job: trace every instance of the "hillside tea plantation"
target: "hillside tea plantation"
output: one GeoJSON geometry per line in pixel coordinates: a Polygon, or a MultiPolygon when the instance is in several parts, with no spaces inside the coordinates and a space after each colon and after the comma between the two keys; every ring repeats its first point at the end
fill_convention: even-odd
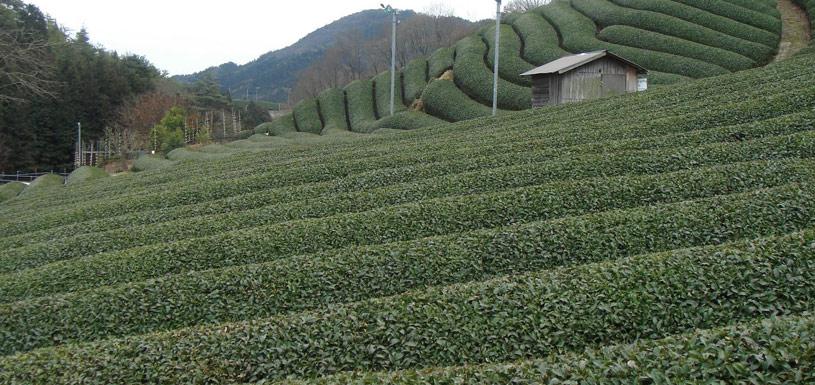
{"type": "MultiPolygon", "coordinates": [[[[442,120],[412,110],[389,119],[418,129],[394,132],[380,122],[382,85],[388,74],[325,92],[296,106],[293,114],[264,126],[272,135],[140,159],[137,172],[108,178],[91,168],[78,169],[67,181],[51,174],[28,186],[13,183],[0,188],[0,384],[329,384],[686,383],[815,383],[815,54],[807,53],[764,67],[748,69],[766,62],[777,29],[771,1],[690,1],[577,0],[559,3],[510,19],[505,31],[520,33],[506,48],[525,53],[509,64],[518,68],[547,56],[523,44],[523,36],[551,36],[564,27],[608,26],[600,32],[571,40],[574,44],[636,36],[639,51],[671,43],[692,64],[705,58],[711,77],[625,96],[445,124],[442,120]],[[655,29],[670,17],[678,26],[673,37],[655,29]]],[[[421,102],[443,120],[461,120],[488,110],[480,96],[490,69],[472,66],[494,47],[486,32],[410,65],[401,83],[408,90],[399,103],[421,102]],[[453,79],[425,81],[422,71],[447,72],[454,68],[453,79]]],[[[524,109],[513,90],[529,90],[508,75],[504,102],[507,109],[524,109]]]]}
{"type": "MultiPolygon", "coordinates": [[[[501,26],[498,106],[502,113],[531,108],[531,81],[519,74],[567,55],[600,50],[609,50],[648,69],[650,84],[659,86],[727,74],[763,66],[773,61],[782,38],[782,18],[777,0],[555,0],[548,4],[522,13],[508,14],[501,26]]],[[[436,125],[442,121],[455,122],[491,115],[496,26],[486,23],[483,27],[449,47],[440,49],[428,57],[409,62],[396,73],[395,112],[399,118],[390,117],[390,72],[384,72],[370,79],[351,83],[341,92],[333,89],[331,99],[324,96],[304,101],[294,108],[293,116],[256,128],[258,134],[282,135],[290,140],[292,132],[305,133],[307,138],[315,135],[346,136],[350,133],[367,133],[384,128],[407,129],[436,125]]],[[[812,16],[815,4],[810,0],[792,0],[812,16]]]]}

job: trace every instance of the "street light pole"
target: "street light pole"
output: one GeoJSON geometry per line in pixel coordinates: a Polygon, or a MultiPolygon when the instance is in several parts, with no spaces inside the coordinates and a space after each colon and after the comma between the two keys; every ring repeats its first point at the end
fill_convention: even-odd
{"type": "Polygon", "coordinates": [[[77,125],[78,129],[77,150],[77,162],[76,160],[77,167],[81,167],[83,162],[82,146],[81,135],[81,122],[78,122],[77,125]]]}
{"type": "Polygon", "coordinates": [[[495,40],[494,75],[493,103],[492,116],[496,116],[498,108],[498,89],[499,71],[500,49],[500,41],[502,0],[496,0],[497,5],[496,20],[496,29],[495,40]]]}
{"type": "Polygon", "coordinates": [[[390,116],[393,116],[395,112],[395,95],[396,73],[395,75],[396,67],[396,51],[397,47],[396,43],[398,20],[398,10],[389,5],[380,4],[386,13],[390,14],[392,17],[392,39],[391,52],[392,56],[391,65],[391,77],[390,100],[390,116]]]}

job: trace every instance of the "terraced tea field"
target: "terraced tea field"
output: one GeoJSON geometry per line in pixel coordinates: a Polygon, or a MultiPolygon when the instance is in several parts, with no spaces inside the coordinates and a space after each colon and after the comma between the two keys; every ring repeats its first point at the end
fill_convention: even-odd
{"type": "MultiPolygon", "coordinates": [[[[766,67],[689,82],[644,93],[401,132],[358,136],[332,136],[300,146],[295,138],[254,139],[241,151],[216,145],[199,152],[178,152],[175,160],[144,159],[142,172],[112,178],[81,169],[64,185],[50,176],[18,193],[19,186],[3,188],[9,198],[0,207],[0,383],[7,384],[363,384],[632,383],[810,383],[815,381],[815,73],[815,54],[809,53],[766,67]]],[[[323,120],[342,131],[344,119],[323,120]]],[[[314,106],[302,105],[297,111],[313,114],[314,106]]],[[[371,83],[359,82],[351,87],[368,90],[371,83]]],[[[336,91],[323,100],[342,98],[336,91]]]]}
{"type": "MultiPolygon", "coordinates": [[[[498,104],[503,113],[531,108],[531,87],[529,79],[519,76],[524,72],[569,54],[607,49],[649,69],[651,84],[661,85],[725,74],[762,66],[772,61],[781,46],[783,58],[793,51],[789,42],[781,42],[783,30],[786,38],[798,35],[795,47],[807,44],[805,26],[787,17],[785,26],[776,0],[556,0],[549,4],[523,14],[509,14],[501,26],[502,38],[498,104]]],[[[317,98],[305,100],[296,106],[291,115],[257,128],[257,133],[298,139],[317,135],[344,136],[384,129],[412,129],[437,124],[443,121],[453,122],[491,115],[495,26],[487,26],[451,47],[440,49],[429,57],[413,60],[397,73],[396,116],[389,116],[391,73],[385,72],[369,80],[355,82],[342,89],[329,89],[317,98]]],[[[793,0],[806,11],[815,7],[810,0],[793,0]]],[[[783,9],[790,10],[789,0],[784,0],[783,9]]]]}

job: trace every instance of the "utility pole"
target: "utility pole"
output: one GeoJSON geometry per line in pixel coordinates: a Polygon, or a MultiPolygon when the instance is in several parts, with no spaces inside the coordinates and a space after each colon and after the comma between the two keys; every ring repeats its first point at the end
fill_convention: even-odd
{"type": "Polygon", "coordinates": [[[493,105],[492,116],[496,116],[498,108],[498,89],[499,71],[500,49],[500,41],[502,0],[496,0],[497,5],[496,20],[496,30],[495,41],[494,76],[493,105]]]}
{"type": "Polygon", "coordinates": [[[392,41],[391,52],[392,56],[391,65],[391,77],[390,100],[390,116],[393,116],[395,112],[395,93],[396,73],[395,75],[396,67],[396,52],[397,46],[396,40],[397,36],[398,16],[399,11],[388,5],[380,4],[386,13],[392,15],[392,41]]]}
{"type": "Polygon", "coordinates": [[[81,167],[83,162],[82,146],[81,133],[81,122],[78,122],[77,125],[78,129],[77,150],[77,167],[81,167]]]}

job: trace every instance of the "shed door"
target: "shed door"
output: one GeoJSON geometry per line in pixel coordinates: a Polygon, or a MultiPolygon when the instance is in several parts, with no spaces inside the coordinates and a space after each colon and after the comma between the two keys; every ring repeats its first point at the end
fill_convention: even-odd
{"type": "Polygon", "coordinates": [[[612,74],[602,73],[602,97],[611,96],[624,94],[626,91],[626,74],[612,74]]]}

